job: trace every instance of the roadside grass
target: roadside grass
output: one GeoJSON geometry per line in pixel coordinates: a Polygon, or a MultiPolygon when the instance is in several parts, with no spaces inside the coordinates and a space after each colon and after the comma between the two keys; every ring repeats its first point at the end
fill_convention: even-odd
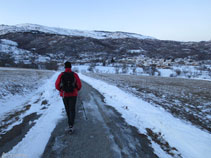
{"type": "Polygon", "coordinates": [[[113,74],[97,74],[89,73],[88,75],[92,77],[106,81],[134,94],[138,97],[140,97],[144,100],[151,103],[155,106],[159,106],[163,108],[174,116],[181,119],[185,120],[200,128],[209,132],[211,132],[211,118],[210,120],[211,114],[211,81],[199,80],[188,79],[174,78],[161,77],[145,76],[127,75],[113,74]]]}
{"type": "Polygon", "coordinates": [[[33,70],[31,69],[21,69],[15,68],[10,70],[4,69],[0,69],[0,78],[1,82],[0,84],[1,88],[0,93],[0,99],[4,99],[5,97],[12,96],[19,94],[19,95],[23,95],[26,93],[32,92],[36,89],[40,87],[38,86],[43,83],[44,80],[49,78],[53,75],[54,71],[33,70]]]}

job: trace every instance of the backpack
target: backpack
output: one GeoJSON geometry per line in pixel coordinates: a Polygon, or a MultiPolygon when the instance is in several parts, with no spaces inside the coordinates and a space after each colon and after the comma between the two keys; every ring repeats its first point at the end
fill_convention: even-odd
{"type": "Polygon", "coordinates": [[[74,72],[63,72],[61,79],[61,83],[60,86],[63,91],[67,93],[72,92],[73,92],[76,87],[76,80],[74,76],[74,72]]]}

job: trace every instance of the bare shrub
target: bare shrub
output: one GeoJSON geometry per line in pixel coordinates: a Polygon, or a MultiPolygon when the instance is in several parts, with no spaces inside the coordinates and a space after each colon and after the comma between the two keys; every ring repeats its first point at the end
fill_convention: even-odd
{"type": "Polygon", "coordinates": [[[96,64],[94,63],[92,64],[88,67],[88,71],[93,72],[94,72],[94,71],[96,64]]]}
{"type": "Polygon", "coordinates": [[[133,67],[132,71],[134,75],[137,74],[136,69],[136,67],[133,67]]]}
{"type": "Polygon", "coordinates": [[[120,68],[117,66],[115,66],[115,73],[118,74],[119,74],[120,68]]]}
{"type": "Polygon", "coordinates": [[[181,70],[180,69],[176,69],[175,71],[177,75],[181,75],[181,70]]]}
{"type": "Polygon", "coordinates": [[[128,73],[128,68],[126,64],[123,64],[122,71],[122,73],[128,73]]]}

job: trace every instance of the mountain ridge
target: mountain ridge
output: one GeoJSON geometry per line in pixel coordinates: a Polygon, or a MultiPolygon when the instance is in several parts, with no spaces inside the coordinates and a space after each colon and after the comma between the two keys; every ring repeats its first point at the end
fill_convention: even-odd
{"type": "Polygon", "coordinates": [[[52,28],[44,28],[39,25],[33,25],[33,27],[28,25],[18,27],[14,26],[0,25],[0,66],[4,66],[33,67],[38,67],[42,64],[51,66],[62,62],[67,59],[71,59],[71,61],[77,64],[94,63],[104,63],[114,58],[117,63],[143,64],[138,62],[138,58],[143,58],[147,60],[150,59],[153,61],[161,59],[167,60],[169,59],[173,60],[178,59],[178,60],[205,61],[211,60],[211,41],[193,42],[181,42],[177,41],[161,40],[150,38],[143,38],[141,34],[137,39],[135,34],[117,32],[113,33],[103,31],[93,32],[88,32],[68,30],[63,30],[52,28]]]}
{"type": "Polygon", "coordinates": [[[148,39],[156,39],[156,38],[148,36],[141,35],[136,33],[133,33],[118,31],[113,32],[109,31],[99,31],[95,30],[91,31],[86,30],[68,29],[65,28],[51,27],[35,24],[32,24],[26,23],[27,24],[8,25],[0,25],[0,35],[3,35],[8,33],[21,32],[34,31],[38,31],[46,33],[55,34],[65,35],[72,36],[81,36],[94,38],[99,39],[105,39],[110,38],[114,39],[119,38],[129,38],[148,39]]]}

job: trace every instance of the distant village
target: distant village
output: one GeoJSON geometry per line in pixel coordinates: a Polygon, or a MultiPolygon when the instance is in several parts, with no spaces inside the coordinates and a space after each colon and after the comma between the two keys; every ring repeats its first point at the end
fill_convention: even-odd
{"type": "Polygon", "coordinates": [[[133,57],[128,57],[120,60],[119,62],[135,63],[136,65],[140,67],[145,66],[154,66],[158,68],[170,68],[172,66],[199,66],[203,64],[211,64],[211,62],[209,61],[196,61],[190,58],[184,58],[166,59],[161,58],[159,59],[155,58],[151,58],[141,55],[143,56],[133,57]]]}

